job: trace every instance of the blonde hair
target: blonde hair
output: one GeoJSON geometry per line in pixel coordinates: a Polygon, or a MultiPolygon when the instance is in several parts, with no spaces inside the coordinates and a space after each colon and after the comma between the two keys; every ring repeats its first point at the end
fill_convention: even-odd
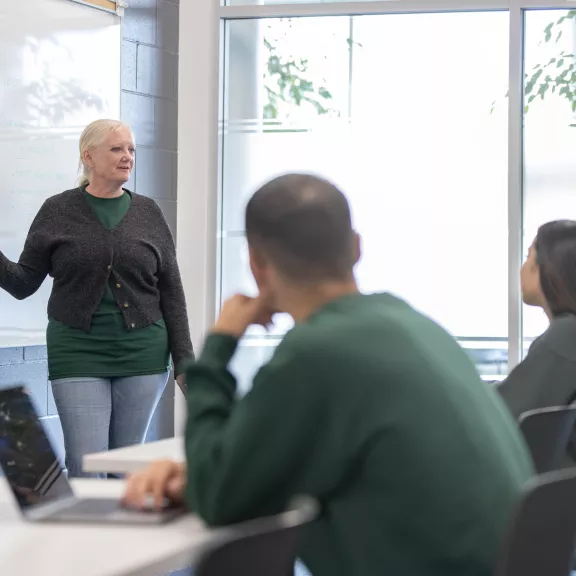
{"type": "Polygon", "coordinates": [[[80,187],[88,184],[90,180],[90,170],[84,161],[84,154],[86,150],[91,150],[101,144],[105,139],[108,134],[126,126],[123,122],[117,120],[105,119],[100,119],[89,124],[83,131],[80,137],[79,144],[79,152],[80,154],[78,172],[82,172],[78,182],[80,187]]]}

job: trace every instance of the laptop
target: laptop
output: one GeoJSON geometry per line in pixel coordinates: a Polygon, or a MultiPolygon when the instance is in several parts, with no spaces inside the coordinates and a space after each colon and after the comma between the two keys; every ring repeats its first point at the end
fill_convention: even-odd
{"type": "Polygon", "coordinates": [[[118,499],[81,498],[76,496],[59,461],[31,400],[24,387],[19,386],[0,390],[0,465],[24,518],[30,521],[45,522],[96,522],[151,525],[165,523],[184,513],[183,507],[171,507],[167,501],[164,510],[134,510],[123,507],[118,499]]]}

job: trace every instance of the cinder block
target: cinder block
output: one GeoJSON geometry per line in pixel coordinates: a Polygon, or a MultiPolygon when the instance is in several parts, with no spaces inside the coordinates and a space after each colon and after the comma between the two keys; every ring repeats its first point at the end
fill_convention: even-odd
{"type": "Polygon", "coordinates": [[[126,9],[123,21],[123,34],[124,38],[138,42],[149,44],[156,44],[157,30],[157,0],[130,0],[130,4],[128,9],[126,9]]]}
{"type": "Polygon", "coordinates": [[[153,98],[141,95],[126,92],[122,92],[121,101],[121,116],[123,121],[131,126],[134,132],[137,146],[139,145],[153,147],[155,142],[155,131],[154,127],[155,113],[155,106],[153,98]]]}
{"type": "Polygon", "coordinates": [[[10,365],[15,364],[19,364],[23,363],[24,359],[24,353],[23,348],[0,348],[0,366],[10,365]]]}
{"type": "Polygon", "coordinates": [[[140,147],[137,152],[136,165],[137,169],[136,178],[136,185],[139,194],[158,199],[176,201],[177,199],[177,166],[178,156],[176,152],[140,147]]]}
{"type": "Polygon", "coordinates": [[[47,359],[47,346],[32,346],[24,348],[24,359],[26,362],[31,361],[35,362],[38,361],[43,361],[47,359]]]}
{"type": "Polygon", "coordinates": [[[136,92],[164,98],[174,99],[177,97],[176,74],[178,59],[177,55],[155,47],[144,45],[139,45],[137,55],[137,69],[136,92]]]}
{"type": "Polygon", "coordinates": [[[137,81],[136,77],[137,73],[137,58],[138,46],[135,42],[128,40],[124,40],[122,43],[121,60],[121,87],[123,90],[136,91],[137,81]]]}
{"type": "Polygon", "coordinates": [[[156,45],[161,47],[174,53],[178,53],[179,47],[179,6],[175,3],[164,0],[157,0],[157,28],[156,45]]]}
{"type": "Polygon", "coordinates": [[[154,147],[171,151],[178,151],[178,105],[176,101],[164,99],[156,99],[154,102],[154,118],[155,136],[154,147]]]}

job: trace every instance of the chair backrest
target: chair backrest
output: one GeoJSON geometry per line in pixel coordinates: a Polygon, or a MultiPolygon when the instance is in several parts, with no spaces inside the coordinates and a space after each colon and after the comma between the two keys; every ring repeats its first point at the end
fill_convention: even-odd
{"type": "Polygon", "coordinates": [[[502,549],[500,559],[494,576],[569,576],[573,564],[576,532],[576,469],[568,469],[549,473],[537,477],[527,485],[525,492],[513,518],[508,534],[502,549]]]}
{"type": "Polygon", "coordinates": [[[546,408],[530,411],[521,415],[519,421],[520,428],[526,440],[533,459],[536,471],[541,474],[562,468],[567,454],[568,445],[576,423],[576,406],[546,408]]]}
{"type": "Polygon", "coordinates": [[[318,516],[318,504],[311,498],[300,498],[295,500],[287,511],[279,515],[255,520],[233,526],[224,541],[205,552],[194,568],[194,576],[293,576],[299,538],[303,528],[318,516]]]}

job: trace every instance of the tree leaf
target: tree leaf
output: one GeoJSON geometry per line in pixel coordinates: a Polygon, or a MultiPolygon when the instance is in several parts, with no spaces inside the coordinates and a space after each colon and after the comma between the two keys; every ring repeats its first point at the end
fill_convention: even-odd
{"type": "Polygon", "coordinates": [[[268,73],[271,75],[279,74],[281,70],[281,68],[280,61],[278,57],[274,55],[273,55],[269,57],[267,64],[268,73]]]}
{"type": "Polygon", "coordinates": [[[263,110],[263,115],[264,119],[276,119],[278,116],[278,111],[276,107],[274,106],[269,102],[264,105],[263,110]]]}
{"type": "Polygon", "coordinates": [[[302,99],[302,95],[300,90],[295,86],[291,86],[289,90],[289,95],[294,102],[297,106],[300,106],[302,99]]]}
{"type": "Polygon", "coordinates": [[[541,97],[541,100],[543,100],[546,93],[548,90],[549,86],[550,85],[546,82],[540,84],[537,94],[541,97]]]}

